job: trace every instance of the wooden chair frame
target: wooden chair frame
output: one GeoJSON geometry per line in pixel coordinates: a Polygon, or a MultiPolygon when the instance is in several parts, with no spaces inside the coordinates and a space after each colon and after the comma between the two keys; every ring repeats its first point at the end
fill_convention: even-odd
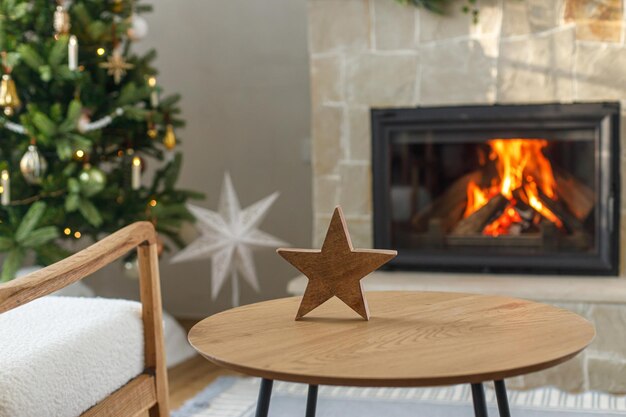
{"type": "Polygon", "coordinates": [[[147,412],[150,417],[169,417],[167,372],[164,353],[162,312],[156,234],[153,224],[147,222],[136,222],[116,232],[85,249],[61,261],[23,277],[0,285],[0,314],[58,290],[80,280],[123,256],[136,247],[138,257],[140,294],[144,332],[145,365],[144,372],[81,415],[81,417],[132,417],[147,412]]]}

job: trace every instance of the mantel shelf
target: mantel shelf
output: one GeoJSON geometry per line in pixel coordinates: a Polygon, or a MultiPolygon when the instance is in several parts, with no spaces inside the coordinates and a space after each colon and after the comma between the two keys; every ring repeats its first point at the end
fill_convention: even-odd
{"type": "MultiPolygon", "coordinates": [[[[515,275],[473,274],[394,271],[375,271],[362,281],[366,291],[404,290],[409,291],[443,291],[464,292],[510,296],[541,301],[564,302],[578,302],[626,304],[626,279],[614,277],[560,276],[515,275]]],[[[300,275],[289,282],[287,289],[288,293],[294,295],[301,295],[304,291],[307,281],[306,276],[300,275]]]]}

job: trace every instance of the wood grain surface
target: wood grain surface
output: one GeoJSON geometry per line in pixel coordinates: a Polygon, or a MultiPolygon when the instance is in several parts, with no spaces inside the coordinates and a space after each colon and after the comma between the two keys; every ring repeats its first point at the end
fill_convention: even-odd
{"type": "Polygon", "coordinates": [[[216,314],[202,321],[192,328],[189,334],[190,343],[207,359],[226,368],[259,377],[312,384],[383,387],[430,386],[498,380],[545,369],[570,359],[582,350],[593,340],[595,333],[593,326],[583,318],[571,312],[544,304],[502,296],[438,292],[372,292],[367,294],[373,312],[370,322],[355,317],[335,297],[298,322],[291,319],[300,302],[300,297],[285,298],[240,307],[216,314]]]}
{"type": "Polygon", "coordinates": [[[369,308],[363,293],[361,279],[398,255],[396,250],[354,249],[350,238],[349,233],[341,207],[335,209],[324,241],[321,250],[307,249],[279,248],[276,252],[290,263],[307,277],[309,281],[296,316],[298,320],[334,296],[338,298],[365,319],[369,320],[369,308]]]}
{"type": "Polygon", "coordinates": [[[150,416],[149,411],[147,411],[157,403],[155,387],[155,378],[146,374],[142,374],[127,383],[127,384],[85,412],[79,417],[122,417],[135,416],[141,413],[145,412],[150,416]]]}

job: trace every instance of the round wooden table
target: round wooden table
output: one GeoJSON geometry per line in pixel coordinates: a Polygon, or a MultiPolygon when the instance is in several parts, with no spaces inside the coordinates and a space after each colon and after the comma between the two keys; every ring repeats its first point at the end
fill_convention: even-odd
{"type": "Polygon", "coordinates": [[[483,382],[494,380],[500,416],[509,416],[508,402],[503,379],[549,368],[572,358],[591,342],[595,334],[593,326],[586,320],[571,312],[544,304],[502,296],[433,292],[372,292],[367,294],[371,312],[371,321],[365,321],[337,299],[332,299],[299,321],[294,321],[301,297],[284,298],[235,308],[206,318],[191,329],[188,339],[194,348],[207,359],[220,366],[262,378],[256,417],[267,417],[273,379],[309,384],[306,417],[315,416],[317,389],[319,384],[370,387],[412,387],[435,386],[465,383],[471,384],[475,415],[479,417],[487,416],[483,382]]]}

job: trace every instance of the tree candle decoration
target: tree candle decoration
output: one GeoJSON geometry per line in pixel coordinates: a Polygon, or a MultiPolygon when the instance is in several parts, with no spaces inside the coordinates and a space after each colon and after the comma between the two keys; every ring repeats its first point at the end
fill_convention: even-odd
{"type": "Polygon", "coordinates": [[[10,196],[10,179],[8,170],[5,169],[0,172],[0,185],[2,188],[2,193],[0,198],[0,202],[2,206],[6,206],[10,204],[11,197],[10,196]]]}
{"type": "Polygon", "coordinates": [[[157,108],[159,105],[159,98],[158,91],[156,87],[156,77],[152,76],[148,78],[148,84],[151,89],[150,99],[150,103],[152,108],[157,108]]]}
{"type": "Polygon", "coordinates": [[[76,35],[71,35],[68,42],[68,67],[71,71],[75,71],[78,67],[78,41],[76,35]]]}
{"type": "Polygon", "coordinates": [[[132,159],[131,185],[132,190],[138,190],[141,185],[141,160],[138,156],[134,156],[132,159]]]}

